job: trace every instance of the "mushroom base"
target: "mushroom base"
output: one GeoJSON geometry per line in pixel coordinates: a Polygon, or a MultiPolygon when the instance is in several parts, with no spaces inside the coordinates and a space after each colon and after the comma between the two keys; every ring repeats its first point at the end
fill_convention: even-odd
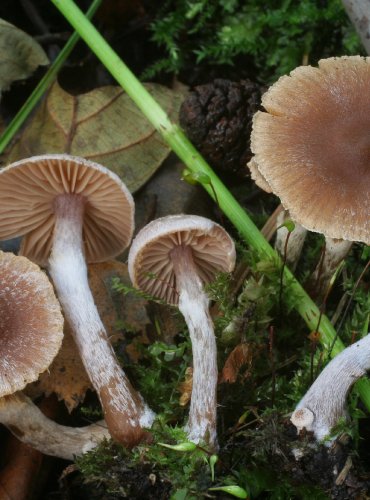
{"type": "Polygon", "coordinates": [[[370,334],[348,347],[333,359],[329,363],[324,369],[297,406],[291,417],[291,421],[297,428],[298,432],[304,428],[308,431],[313,432],[317,440],[321,440],[328,436],[340,417],[346,416],[346,411],[345,406],[348,393],[353,384],[370,369],[370,334]]]}

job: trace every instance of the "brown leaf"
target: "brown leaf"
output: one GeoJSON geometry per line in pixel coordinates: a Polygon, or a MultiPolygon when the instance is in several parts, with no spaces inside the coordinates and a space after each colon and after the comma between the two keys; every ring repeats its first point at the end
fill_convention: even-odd
{"type": "Polygon", "coordinates": [[[181,394],[179,401],[180,406],[186,406],[189,402],[191,398],[192,391],[193,375],[193,369],[192,367],[188,367],[185,372],[185,379],[179,386],[179,390],[181,394]]]}
{"type": "Polygon", "coordinates": [[[249,375],[248,371],[249,371],[251,367],[253,355],[252,350],[250,344],[243,343],[236,346],[229,355],[224,365],[219,381],[219,383],[235,383],[240,372],[243,366],[247,365],[248,370],[244,375],[244,379],[249,375]]]}
{"type": "MultiPolygon", "coordinates": [[[[100,315],[108,333],[110,339],[113,343],[122,339],[122,335],[117,329],[116,324],[119,319],[136,331],[141,333],[141,341],[144,343],[148,342],[145,335],[145,328],[149,321],[145,311],[146,300],[136,296],[125,296],[112,290],[111,284],[113,277],[117,277],[126,284],[130,283],[126,264],[116,261],[108,261],[108,262],[89,265],[89,283],[100,315]]],[[[83,401],[86,391],[92,387],[82,363],[71,333],[68,324],[65,324],[65,334],[61,349],[48,370],[42,374],[37,382],[27,389],[27,393],[33,397],[43,393],[47,395],[55,393],[59,400],[64,400],[66,406],[70,412],[83,401]]],[[[137,359],[137,354],[132,349],[132,357],[137,359]]]]}
{"type": "MultiPolygon", "coordinates": [[[[125,92],[120,87],[106,86],[78,96],[69,95],[56,82],[40,107],[8,154],[7,162],[12,162],[28,156],[49,153],[66,153],[87,158],[102,164],[116,173],[124,181],[131,192],[135,192],[150,178],[170,152],[170,148],[163,140],[125,92]]],[[[177,120],[178,111],[184,95],[184,89],[174,91],[158,84],[145,84],[146,88],[160,105],[166,110],[172,120],[177,120]]]]}

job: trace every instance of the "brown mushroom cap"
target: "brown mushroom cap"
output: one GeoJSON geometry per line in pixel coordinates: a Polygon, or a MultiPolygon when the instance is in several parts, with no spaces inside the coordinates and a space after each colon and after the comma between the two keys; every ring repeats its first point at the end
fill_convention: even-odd
{"type": "Polygon", "coordinates": [[[128,263],[130,277],[134,285],[152,295],[174,305],[178,303],[179,292],[176,287],[176,279],[170,255],[171,250],[175,247],[181,245],[191,246],[194,262],[197,268],[199,276],[205,284],[211,282],[218,272],[231,272],[235,264],[235,249],[234,242],[222,227],[209,219],[193,215],[176,215],[161,218],[153,221],[143,228],[134,239],[130,250],[128,263]]]}
{"type": "Polygon", "coordinates": [[[272,193],[271,187],[270,186],[259,170],[254,156],[250,160],[247,165],[250,171],[250,174],[252,179],[259,188],[268,193],[272,193]]]}
{"type": "Polygon", "coordinates": [[[41,264],[45,264],[51,250],[53,230],[55,219],[53,208],[53,202],[56,196],[67,193],[83,195],[86,199],[83,230],[86,258],[87,262],[99,262],[115,256],[122,252],[131,240],[134,224],[134,204],[131,194],[118,176],[99,164],[77,157],[53,154],[33,157],[16,162],[3,169],[0,173],[0,240],[25,235],[20,253],[41,264]]]}
{"type": "Polygon", "coordinates": [[[59,304],[54,294],[53,288],[45,273],[40,270],[38,266],[24,257],[18,257],[10,253],[0,252],[0,397],[11,394],[16,391],[23,389],[25,385],[37,379],[40,373],[46,370],[56,355],[62,343],[63,331],[63,319],[59,304]]]}
{"type": "Polygon", "coordinates": [[[262,103],[267,112],[258,112],[254,118],[251,145],[257,167],[259,171],[294,219],[308,229],[335,238],[370,243],[370,97],[370,58],[355,56],[320,60],[318,68],[307,66],[297,68],[288,76],[281,77],[263,96],[262,103]]]}

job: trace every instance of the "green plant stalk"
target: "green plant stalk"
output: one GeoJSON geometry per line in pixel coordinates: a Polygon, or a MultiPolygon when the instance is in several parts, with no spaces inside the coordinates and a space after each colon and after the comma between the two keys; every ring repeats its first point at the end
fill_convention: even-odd
{"type": "MultiPolygon", "coordinates": [[[[79,34],[74,32],[58,55],[57,57],[33,91],[22,106],[16,115],[9,124],[0,138],[0,154],[2,154],[7,146],[23,124],[46,91],[54,81],[59,71],[80,38],[79,34]]],[[[86,17],[90,20],[103,0],[94,0],[90,6],[86,13],[86,17]]]]}
{"type": "MultiPolygon", "coordinates": [[[[233,224],[247,244],[256,250],[260,254],[261,259],[266,258],[282,263],[280,259],[274,250],[264,238],[244,210],[239,204],[190,142],[180,128],[170,120],[164,111],[88,20],[72,0],[51,0],[75,29],[116,80],[133,100],[146,117],[159,132],[172,149],[193,173],[202,172],[210,177],[220,208],[233,224]]],[[[284,278],[289,284],[289,290],[296,298],[296,309],[311,330],[320,332],[320,343],[328,350],[336,336],[335,330],[328,318],[324,315],[320,316],[320,311],[286,266],[284,272],[284,278]]],[[[370,381],[362,380],[357,384],[362,400],[370,411],[370,381]]],[[[343,343],[337,339],[332,350],[332,356],[337,355],[344,347],[343,343]]],[[[215,196],[210,184],[205,184],[204,188],[214,200],[215,196]]]]}

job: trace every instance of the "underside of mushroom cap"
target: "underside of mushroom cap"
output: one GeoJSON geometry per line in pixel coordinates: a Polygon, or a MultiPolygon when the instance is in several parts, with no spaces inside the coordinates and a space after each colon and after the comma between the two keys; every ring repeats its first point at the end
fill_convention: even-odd
{"type": "Polygon", "coordinates": [[[218,224],[203,217],[192,215],[175,215],[161,218],[151,222],[140,231],[134,240],[130,250],[128,263],[130,278],[135,286],[160,299],[174,305],[178,304],[178,291],[176,287],[176,279],[171,260],[170,253],[173,248],[182,245],[191,247],[193,257],[199,276],[204,283],[212,281],[218,272],[231,272],[235,264],[235,247],[233,241],[225,230],[218,224]]]}
{"type": "Polygon", "coordinates": [[[37,266],[24,257],[18,257],[13,254],[0,252],[0,397],[11,394],[22,389],[29,383],[37,380],[38,376],[47,369],[56,355],[61,345],[63,336],[63,319],[59,304],[54,294],[53,288],[45,273],[37,266]]]}
{"type": "Polygon", "coordinates": [[[64,194],[77,194],[86,198],[83,231],[86,258],[87,262],[97,262],[106,260],[119,254],[125,249],[131,240],[134,226],[134,204],[131,194],[118,176],[99,164],[77,157],[53,154],[33,157],[16,162],[3,169],[0,173],[0,239],[7,239],[24,235],[21,253],[40,264],[45,264],[50,253],[55,219],[53,203],[56,196],[64,194]]]}
{"type": "Polygon", "coordinates": [[[251,139],[251,146],[256,164],[259,171],[294,219],[308,229],[335,238],[370,243],[370,98],[370,58],[355,56],[320,60],[318,68],[307,66],[297,68],[288,76],[281,77],[263,96],[262,103],[266,111],[255,114],[251,139]]]}

